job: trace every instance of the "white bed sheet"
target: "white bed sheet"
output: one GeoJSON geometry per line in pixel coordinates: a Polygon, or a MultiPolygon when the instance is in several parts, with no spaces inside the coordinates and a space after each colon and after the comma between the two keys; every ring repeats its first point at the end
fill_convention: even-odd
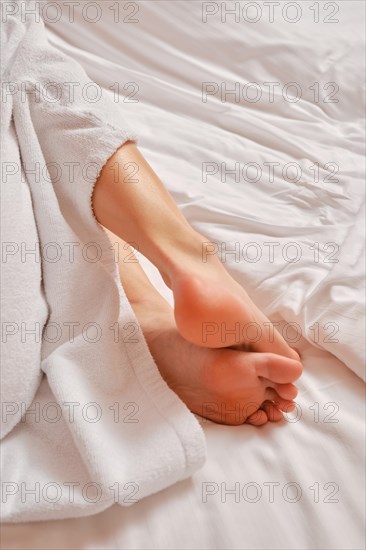
{"type": "MultiPolygon", "coordinates": [[[[138,103],[116,103],[116,110],[140,135],[140,147],[193,225],[220,247],[239,246],[240,255],[248,241],[260,247],[262,259],[254,263],[229,255],[225,264],[271,318],[298,324],[303,336],[296,345],[302,352],[305,367],[298,400],[299,421],[257,429],[247,426],[232,428],[203,421],[208,447],[208,463],[190,479],[125,509],[117,506],[90,518],[7,526],[3,530],[3,548],[68,548],[103,549],[116,548],[355,549],[364,548],[364,468],[365,420],[363,370],[364,355],[363,262],[363,94],[361,74],[364,65],[363,40],[364,2],[337,2],[339,23],[316,23],[308,2],[302,2],[302,18],[294,25],[277,16],[272,24],[264,16],[256,23],[221,21],[220,12],[202,23],[202,2],[138,1],[137,23],[113,23],[112,1],[100,2],[103,17],[96,25],[83,21],[78,8],[74,24],[68,21],[61,1],[63,20],[48,26],[53,43],[82,63],[89,75],[106,90],[118,82],[125,96],[137,89],[138,103]],[[279,82],[273,103],[267,96],[257,103],[228,101],[223,103],[217,95],[202,103],[202,82],[258,83],[265,94],[265,82],[279,82]],[[221,163],[231,170],[236,164],[257,163],[264,171],[258,183],[236,182],[232,175],[222,182],[221,163]],[[323,90],[329,81],[337,83],[336,103],[314,102],[312,84],[318,82],[324,96],[335,88],[323,90]],[[338,164],[338,182],[321,181],[330,173],[320,169],[320,182],[315,182],[311,165],[338,164]],[[288,82],[296,82],[302,93],[301,102],[286,102],[278,92],[288,82]],[[284,165],[295,161],[302,169],[302,178],[294,184],[280,176],[284,165]],[[289,242],[298,244],[302,253],[297,263],[288,262],[276,250],[292,255],[295,249],[285,248],[289,242]],[[202,163],[213,162],[220,172],[203,181],[202,163]],[[278,162],[273,183],[266,174],[264,162],[278,162]],[[334,248],[321,252],[327,243],[335,243],[337,264],[325,262],[334,248]],[[268,242],[276,243],[274,262],[268,262],[268,242]],[[320,257],[316,263],[312,244],[319,243],[320,257]],[[215,493],[202,498],[207,482],[215,493]],[[238,488],[240,495],[223,494],[226,489],[238,488]],[[295,486],[301,490],[301,498],[293,503],[295,486]],[[268,483],[276,483],[271,502],[268,483]],[[314,323],[318,323],[319,335],[315,336],[314,323]]],[[[153,266],[143,261],[155,284],[169,296],[153,266]]],[[[321,21],[330,12],[319,2],[321,21]]]]}

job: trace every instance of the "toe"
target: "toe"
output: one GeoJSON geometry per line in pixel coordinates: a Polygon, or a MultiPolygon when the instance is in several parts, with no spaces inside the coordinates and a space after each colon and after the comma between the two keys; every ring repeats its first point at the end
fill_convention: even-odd
{"type": "Polygon", "coordinates": [[[300,362],[301,361],[301,357],[300,354],[297,349],[291,348],[290,349],[290,353],[289,351],[290,357],[290,358],[300,362]]]}
{"type": "Polygon", "coordinates": [[[266,412],[263,410],[259,409],[254,413],[248,417],[245,423],[255,426],[261,426],[267,423],[268,422],[268,418],[266,412]]]}
{"type": "Polygon", "coordinates": [[[255,365],[258,376],[263,377],[280,384],[285,384],[293,382],[301,376],[303,368],[301,363],[297,360],[270,353],[256,353],[255,361],[255,365]]]}
{"type": "Polygon", "coordinates": [[[263,409],[266,413],[267,417],[270,422],[278,422],[284,419],[283,415],[281,411],[273,401],[265,401],[262,406],[263,409]]]}
{"type": "Polygon", "coordinates": [[[296,408],[296,404],[294,401],[282,398],[278,394],[274,389],[270,388],[266,390],[266,400],[269,400],[273,402],[280,411],[287,412],[285,413],[291,412],[296,408]]]}
{"type": "Polygon", "coordinates": [[[280,398],[291,401],[295,399],[297,397],[298,393],[298,389],[292,384],[275,384],[270,381],[264,381],[264,384],[269,388],[271,388],[275,390],[280,398]]]}

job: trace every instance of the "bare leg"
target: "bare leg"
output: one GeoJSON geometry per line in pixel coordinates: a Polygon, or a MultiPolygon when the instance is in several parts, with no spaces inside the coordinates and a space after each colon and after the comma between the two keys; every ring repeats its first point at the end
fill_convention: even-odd
{"type": "Polygon", "coordinates": [[[233,350],[210,349],[197,346],[185,340],[178,332],[175,323],[172,308],[152,285],[137,261],[131,262],[131,248],[109,232],[111,241],[118,244],[119,270],[122,284],[138,319],[148,345],[163,378],[192,411],[217,422],[228,424],[240,424],[244,422],[255,425],[262,425],[269,420],[278,421],[282,418],[281,409],[292,410],[292,401],[298,392],[292,382],[301,374],[301,364],[297,361],[267,353],[251,353],[233,350]]]}
{"type": "Polygon", "coordinates": [[[246,349],[274,353],[298,360],[298,354],[291,349],[278,332],[270,330],[269,321],[255,305],[245,291],[228,273],[216,255],[208,255],[206,264],[202,260],[202,252],[207,240],[192,228],[181,213],[155,173],[133,143],[127,143],[114,154],[103,169],[95,187],[93,202],[94,211],[99,222],[125,241],[131,243],[157,266],[164,279],[173,291],[175,302],[174,312],[177,328],[183,337],[194,344],[206,347],[223,347],[242,346],[246,349]],[[249,324],[256,326],[260,336],[258,340],[244,339],[245,327],[249,324]],[[138,170],[135,176],[130,176],[134,169],[138,170]]]}

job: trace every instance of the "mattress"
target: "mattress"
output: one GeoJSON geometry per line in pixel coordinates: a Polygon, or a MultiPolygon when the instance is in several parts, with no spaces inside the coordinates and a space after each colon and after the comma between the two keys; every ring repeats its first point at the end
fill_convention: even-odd
{"type": "MultiPolygon", "coordinates": [[[[70,4],[52,1],[43,13],[52,43],[81,63],[102,94],[112,94],[117,113],[139,136],[139,146],[192,225],[205,235],[228,269],[301,354],[304,364],[296,410],[279,425],[227,427],[200,419],[207,438],[208,454],[206,465],[191,478],[126,508],[115,506],[93,517],[3,526],[2,548],[113,549],[364,549],[365,485],[364,454],[365,443],[364,372],[364,160],[364,30],[365,4],[361,2],[231,2],[167,1],[109,2],[82,2],[70,12],[70,4]]],[[[153,265],[141,257],[143,265],[154,285],[172,302],[172,297],[153,265]]],[[[91,105],[96,96],[86,89],[91,105]]]]}

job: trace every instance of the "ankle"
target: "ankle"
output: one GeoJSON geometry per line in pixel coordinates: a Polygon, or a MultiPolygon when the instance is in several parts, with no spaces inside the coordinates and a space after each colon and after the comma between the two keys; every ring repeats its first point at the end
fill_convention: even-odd
{"type": "Polygon", "coordinates": [[[185,231],[180,237],[174,238],[174,242],[170,240],[160,243],[159,252],[159,264],[158,268],[166,284],[171,288],[174,280],[184,275],[197,272],[202,267],[214,266],[217,268],[223,268],[221,263],[215,252],[216,245],[207,238],[191,228],[189,232],[185,231]]]}

